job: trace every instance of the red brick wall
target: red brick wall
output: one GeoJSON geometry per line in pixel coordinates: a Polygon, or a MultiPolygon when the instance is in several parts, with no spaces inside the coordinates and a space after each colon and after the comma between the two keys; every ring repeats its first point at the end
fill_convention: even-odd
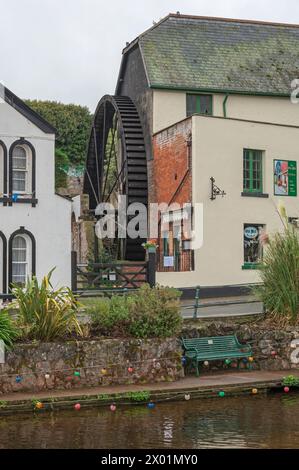
{"type": "MultiPolygon", "coordinates": [[[[177,203],[181,205],[192,202],[192,172],[191,168],[192,158],[192,144],[191,125],[192,123],[191,118],[185,120],[154,135],[153,140],[153,161],[150,162],[149,171],[149,202],[164,203],[170,204],[177,203]]],[[[180,270],[185,271],[192,269],[192,255],[191,251],[182,251],[180,261],[180,270]]],[[[157,254],[157,267],[159,271],[174,271],[175,267],[165,268],[163,265],[163,240],[160,238],[157,242],[159,247],[157,254]]],[[[173,251],[172,234],[169,235],[170,253],[173,256],[173,251]]]]}
{"type": "Polygon", "coordinates": [[[172,201],[181,204],[191,202],[192,198],[191,159],[191,146],[188,150],[188,141],[191,135],[191,118],[183,121],[153,136],[153,162],[151,162],[150,174],[151,174],[149,189],[149,198],[150,202],[164,202],[168,204],[172,201]],[[181,187],[180,185],[189,167],[189,172],[181,187]],[[179,191],[173,200],[172,199],[175,193],[179,188],[179,191]]]}

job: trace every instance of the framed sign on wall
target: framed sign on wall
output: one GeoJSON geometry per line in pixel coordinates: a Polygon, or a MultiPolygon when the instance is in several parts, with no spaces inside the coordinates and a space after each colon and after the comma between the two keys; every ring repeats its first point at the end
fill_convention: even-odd
{"type": "Polygon", "coordinates": [[[274,160],[274,195],[281,196],[297,196],[297,162],[288,160],[274,160]]]}

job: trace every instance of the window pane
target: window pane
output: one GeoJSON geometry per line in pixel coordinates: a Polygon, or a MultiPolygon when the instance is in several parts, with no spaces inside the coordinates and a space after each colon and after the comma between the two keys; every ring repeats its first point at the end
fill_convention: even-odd
{"type": "Polygon", "coordinates": [[[15,248],[22,249],[26,248],[26,241],[23,236],[15,236],[12,243],[13,250],[15,248]]]}
{"type": "Polygon", "coordinates": [[[193,95],[187,94],[186,98],[187,110],[187,116],[189,116],[195,114],[196,114],[196,101],[197,95],[193,95]]]}
{"type": "Polygon", "coordinates": [[[23,171],[15,170],[13,171],[12,180],[12,190],[15,191],[20,191],[24,192],[26,188],[26,173],[23,171]]]}
{"type": "Polygon", "coordinates": [[[212,115],[212,96],[210,95],[200,95],[200,114],[212,115]]]}
{"type": "Polygon", "coordinates": [[[212,115],[212,95],[191,94],[187,94],[187,116],[189,116],[195,114],[201,114],[212,115]]]}
{"type": "Polygon", "coordinates": [[[24,148],[22,147],[17,146],[13,151],[13,168],[16,169],[26,169],[26,152],[24,148]]]}
{"type": "Polygon", "coordinates": [[[162,233],[163,245],[163,254],[164,256],[168,256],[169,254],[169,234],[168,232],[164,232],[162,233]]]}
{"type": "Polygon", "coordinates": [[[27,254],[27,246],[25,238],[21,236],[17,236],[13,239],[12,246],[12,282],[23,285],[25,284],[26,280],[27,262],[26,264],[27,254]]]}
{"type": "Polygon", "coordinates": [[[262,157],[263,153],[259,150],[253,150],[245,149],[243,155],[243,189],[248,191],[257,192],[262,192],[263,184],[262,185],[263,180],[262,163],[262,157]]]}
{"type": "Polygon", "coordinates": [[[244,224],[244,231],[243,235],[244,245],[244,263],[257,263],[261,261],[262,257],[262,246],[259,239],[261,232],[264,229],[264,225],[252,224],[244,224]]]}
{"type": "Polygon", "coordinates": [[[24,250],[18,249],[14,249],[12,252],[12,261],[15,262],[26,262],[26,249],[24,250]]]}

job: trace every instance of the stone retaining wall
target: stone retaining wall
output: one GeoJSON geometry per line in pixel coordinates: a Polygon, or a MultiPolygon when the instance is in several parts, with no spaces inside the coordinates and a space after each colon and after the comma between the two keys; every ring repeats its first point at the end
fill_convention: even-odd
{"type": "MultiPolygon", "coordinates": [[[[289,326],[283,329],[261,321],[252,324],[252,320],[245,323],[241,323],[233,320],[227,320],[225,321],[215,321],[211,322],[205,321],[191,322],[185,322],[182,334],[183,337],[198,337],[219,336],[236,334],[240,342],[250,342],[252,346],[254,361],[251,365],[251,368],[265,370],[285,370],[293,368],[299,369],[299,326],[295,327],[289,326]]],[[[236,367],[235,361],[232,361],[232,365],[226,366],[223,361],[213,361],[204,369],[209,370],[214,370],[226,368],[236,367]]],[[[240,361],[239,368],[249,368],[249,364],[240,361]]]]}
{"type": "Polygon", "coordinates": [[[175,381],[182,376],[181,349],[176,338],[143,340],[133,339],[102,339],[76,342],[29,344],[16,345],[12,351],[7,352],[5,364],[0,364],[0,393],[27,391],[34,392],[55,389],[69,389],[105,385],[128,384],[141,384],[155,382],[175,381]],[[132,371],[127,370],[132,367],[132,371]]]}

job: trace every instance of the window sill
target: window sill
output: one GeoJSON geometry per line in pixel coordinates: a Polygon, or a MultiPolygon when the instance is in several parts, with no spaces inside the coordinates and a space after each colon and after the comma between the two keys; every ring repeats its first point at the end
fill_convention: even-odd
{"type": "Polygon", "coordinates": [[[252,197],[265,198],[269,198],[269,194],[265,193],[253,192],[241,192],[241,196],[244,197],[252,197]]]}
{"type": "Polygon", "coordinates": [[[242,265],[242,270],[256,270],[261,268],[261,264],[259,263],[244,263],[244,265],[242,265]]]}
{"type": "Polygon", "coordinates": [[[13,206],[11,205],[16,204],[22,203],[25,204],[32,204],[33,208],[38,203],[38,199],[34,198],[24,198],[20,197],[16,200],[14,200],[10,197],[1,197],[0,200],[0,204],[1,202],[5,205],[13,206]]]}

